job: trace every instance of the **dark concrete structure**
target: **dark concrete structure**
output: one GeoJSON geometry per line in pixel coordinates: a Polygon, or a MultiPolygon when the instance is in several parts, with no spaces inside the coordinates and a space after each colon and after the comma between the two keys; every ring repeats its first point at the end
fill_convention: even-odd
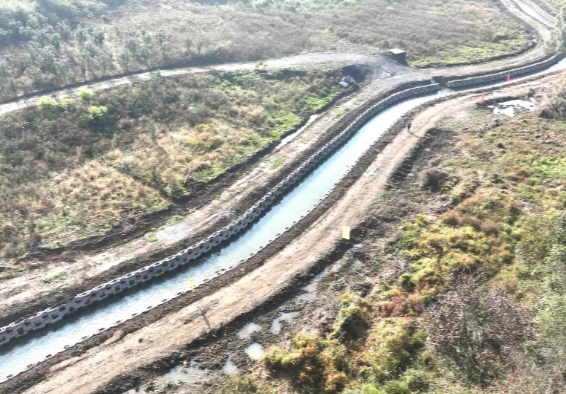
{"type": "Polygon", "coordinates": [[[388,51],[387,54],[391,57],[398,63],[404,65],[408,65],[406,59],[406,51],[397,48],[393,48],[388,51]]]}

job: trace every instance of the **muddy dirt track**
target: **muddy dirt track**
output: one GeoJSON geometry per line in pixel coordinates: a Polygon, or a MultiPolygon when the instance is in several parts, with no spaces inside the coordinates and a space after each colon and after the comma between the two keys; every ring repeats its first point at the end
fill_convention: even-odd
{"type": "MultiPolygon", "coordinates": [[[[113,382],[125,380],[139,370],[169,358],[198,339],[239,317],[252,312],[258,307],[292,286],[318,264],[329,251],[349,246],[340,243],[341,227],[346,224],[354,226],[362,220],[365,211],[386,185],[389,178],[434,123],[455,107],[473,104],[477,99],[477,93],[467,93],[447,103],[441,102],[427,109],[414,118],[412,135],[402,129],[406,119],[401,119],[395,127],[377,143],[352,171],[342,186],[315,211],[262,253],[238,268],[238,272],[228,272],[197,291],[197,295],[186,295],[173,300],[166,305],[125,323],[76,346],[33,369],[0,386],[0,392],[5,393],[74,393],[116,392],[113,382]],[[129,360],[128,365],[123,365],[123,360],[129,360]]],[[[505,95],[517,94],[542,82],[537,81],[504,88],[505,95]]],[[[410,73],[413,80],[417,77],[425,80],[433,70],[410,73]]],[[[367,96],[360,108],[375,100],[375,91],[370,93],[364,89],[367,96]]],[[[540,51],[533,59],[543,55],[540,51]]],[[[401,77],[394,82],[400,83],[401,77]]]]}

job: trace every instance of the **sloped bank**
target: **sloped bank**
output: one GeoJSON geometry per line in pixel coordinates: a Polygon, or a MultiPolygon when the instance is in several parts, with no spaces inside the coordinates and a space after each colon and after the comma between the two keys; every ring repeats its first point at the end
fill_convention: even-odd
{"type": "MultiPolygon", "coordinates": [[[[403,129],[407,120],[412,118],[419,112],[432,105],[458,97],[479,91],[480,90],[459,93],[455,95],[432,100],[414,109],[400,119],[375,143],[367,150],[348,174],[343,177],[334,187],[331,195],[290,229],[243,265],[244,270],[232,270],[215,279],[220,279],[224,285],[231,283],[236,279],[243,277],[253,269],[263,264],[266,258],[281,249],[285,244],[290,242],[319,217],[329,206],[333,205],[364,172],[383,148],[392,141],[399,131],[403,129]]],[[[27,371],[21,373],[16,377],[0,386],[0,392],[14,394],[19,393],[42,380],[47,376],[55,365],[71,357],[77,357],[86,351],[106,341],[112,337],[116,340],[149,324],[207,295],[214,293],[222,284],[218,283],[215,287],[204,285],[202,291],[193,294],[189,292],[143,314],[105,331],[75,345],[27,371]]],[[[120,375],[109,384],[104,384],[95,393],[117,393],[116,384],[123,382],[134,382],[138,379],[129,375],[120,375]]],[[[279,297],[282,293],[290,291],[302,277],[297,277],[289,285],[265,302],[269,302],[279,297]]],[[[159,360],[135,372],[143,374],[150,370],[162,368],[164,364],[159,360]]],[[[180,355],[182,348],[177,351],[163,356],[163,362],[167,362],[180,355]]],[[[320,265],[321,261],[305,262],[305,270],[311,269],[315,265],[320,265]]],[[[539,75],[525,80],[507,85],[512,86],[539,79],[539,75]]],[[[500,87],[485,88],[486,93],[500,87]]],[[[202,343],[207,338],[200,338],[198,342],[202,343]]],[[[194,340],[185,346],[193,346],[194,340]]],[[[258,311],[254,308],[249,314],[258,311]]],[[[215,330],[207,334],[214,335],[215,330]]]]}
{"type": "Polygon", "coordinates": [[[221,243],[231,238],[243,230],[264,212],[273,205],[275,201],[313,169],[332,152],[365,124],[370,119],[380,111],[408,97],[439,90],[441,85],[433,84],[408,89],[389,96],[364,112],[348,127],[299,167],[238,219],[195,245],[171,257],[157,262],[87,291],[76,296],[69,302],[56,307],[47,309],[19,322],[0,328],[0,345],[4,345],[14,338],[18,338],[56,322],[81,309],[143,283],[184,266],[202,256],[221,243]]]}
{"type": "Polygon", "coordinates": [[[497,81],[504,81],[508,76],[513,77],[520,76],[542,70],[551,66],[563,58],[561,55],[553,55],[546,59],[532,64],[521,67],[503,71],[497,73],[482,75],[460,79],[449,80],[444,84],[449,88],[458,88],[482,84],[497,81]]]}

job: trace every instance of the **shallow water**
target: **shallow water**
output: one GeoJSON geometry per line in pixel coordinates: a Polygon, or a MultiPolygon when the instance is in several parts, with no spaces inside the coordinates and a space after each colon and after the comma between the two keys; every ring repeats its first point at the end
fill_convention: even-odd
{"type": "Polygon", "coordinates": [[[247,324],[246,324],[237,334],[240,339],[245,339],[251,337],[251,335],[255,332],[259,331],[263,328],[261,326],[255,323],[251,322],[247,324]]]}
{"type": "Polygon", "coordinates": [[[254,361],[258,361],[262,358],[265,353],[265,348],[260,344],[256,342],[252,343],[252,344],[245,348],[244,352],[254,361]]]}
{"type": "Polygon", "coordinates": [[[292,322],[297,318],[300,313],[301,312],[282,312],[277,318],[273,320],[272,325],[270,330],[273,334],[277,335],[281,332],[282,328],[282,324],[284,321],[287,325],[288,324],[292,322]]]}
{"type": "Polygon", "coordinates": [[[229,359],[228,359],[222,368],[222,372],[227,375],[233,375],[237,373],[238,372],[238,368],[236,364],[232,361],[229,359]]]}
{"type": "MultiPolygon", "coordinates": [[[[182,385],[199,385],[210,380],[212,376],[216,372],[212,372],[205,369],[201,369],[192,365],[187,367],[179,366],[174,368],[166,374],[153,380],[154,387],[158,387],[165,386],[169,384],[182,385]]],[[[149,385],[145,385],[139,388],[130,390],[122,394],[146,394],[155,393],[155,390],[148,390],[149,385]]]]}
{"type": "Polygon", "coordinates": [[[512,100],[504,102],[498,103],[493,106],[493,114],[499,114],[504,115],[509,117],[513,117],[518,114],[530,112],[534,111],[536,108],[535,104],[529,100],[512,100]]]}

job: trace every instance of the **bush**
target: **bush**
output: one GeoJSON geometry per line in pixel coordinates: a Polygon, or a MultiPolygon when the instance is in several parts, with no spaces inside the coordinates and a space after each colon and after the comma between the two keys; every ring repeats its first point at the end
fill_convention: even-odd
{"type": "Polygon", "coordinates": [[[435,168],[431,168],[433,169],[426,170],[422,176],[420,186],[422,189],[426,189],[435,192],[439,191],[442,187],[445,180],[449,178],[449,174],[442,170],[435,168]]]}
{"type": "Polygon", "coordinates": [[[105,106],[99,106],[93,105],[88,108],[88,111],[85,117],[88,123],[94,126],[100,127],[105,125],[109,123],[108,108],[105,106]]]}
{"type": "Polygon", "coordinates": [[[383,381],[398,377],[413,362],[418,350],[423,347],[423,336],[422,332],[418,330],[413,320],[406,318],[388,318],[379,321],[374,325],[368,335],[365,344],[366,351],[364,357],[364,361],[369,366],[370,371],[364,372],[372,379],[378,381],[383,381]]]}
{"type": "Polygon", "coordinates": [[[303,392],[315,394],[320,393],[336,393],[343,389],[347,381],[347,374],[349,367],[347,353],[344,346],[330,341],[321,339],[313,335],[299,334],[293,339],[290,351],[277,347],[269,348],[262,360],[269,368],[276,370],[284,370],[291,374],[293,384],[303,392]]]}
{"type": "Polygon", "coordinates": [[[90,91],[82,90],[79,92],[79,96],[81,100],[85,101],[89,101],[93,99],[94,97],[94,93],[90,91]]]}
{"type": "Polygon", "coordinates": [[[346,293],[342,298],[342,307],[339,312],[337,320],[334,326],[334,330],[331,336],[340,340],[343,341],[355,340],[363,335],[369,326],[369,303],[362,298],[350,293],[346,293]]]}
{"type": "Polygon", "coordinates": [[[59,101],[53,98],[47,97],[49,98],[44,98],[40,99],[39,103],[39,107],[41,110],[43,116],[48,119],[53,119],[57,118],[59,114],[66,110],[69,105],[69,100],[64,99],[59,101]]]}

